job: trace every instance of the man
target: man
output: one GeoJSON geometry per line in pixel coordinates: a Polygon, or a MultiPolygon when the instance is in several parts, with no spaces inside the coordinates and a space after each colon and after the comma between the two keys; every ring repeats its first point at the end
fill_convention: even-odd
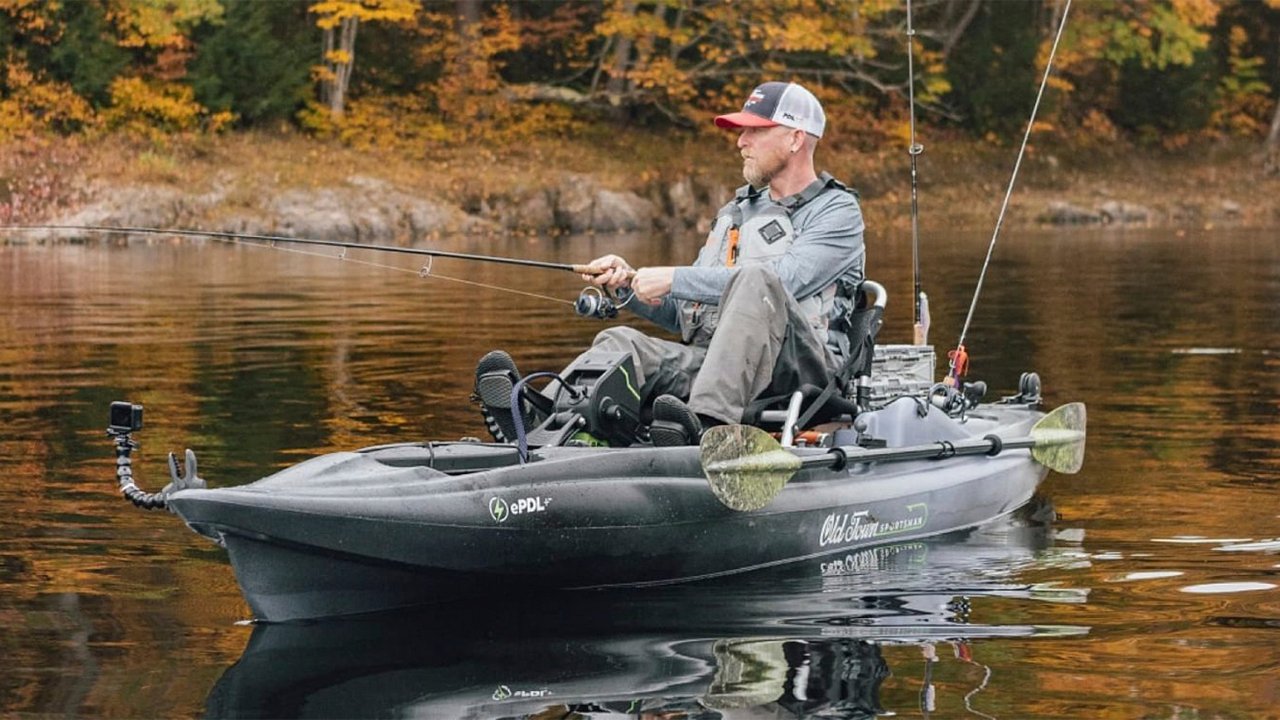
{"type": "MultiPolygon", "coordinates": [[[[815,172],[814,153],[826,125],[823,107],[810,91],[795,83],[769,82],[755,88],[740,111],[716,117],[717,127],[737,130],[746,184],[719,212],[707,240],[692,266],[632,268],[621,256],[607,255],[593,261],[584,279],[613,291],[628,287],[635,297],[625,307],[682,337],[681,343],[651,337],[625,326],[609,328],[596,336],[592,348],[629,352],[634,360],[643,399],[654,398],[650,434],[655,445],[697,444],[705,426],[741,422],[745,408],[757,397],[788,393],[806,384],[824,387],[837,369],[841,333],[829,332],[829,324],[850,309],[854,292],[864,276],[863,221],[855,195],[828,175],[815,172]]],[[[477,370],[504,367],[514,364],[487,355],[477,370]]],[[[488,408],[503,427],[510,424],[510,409],[488,408]]]]}

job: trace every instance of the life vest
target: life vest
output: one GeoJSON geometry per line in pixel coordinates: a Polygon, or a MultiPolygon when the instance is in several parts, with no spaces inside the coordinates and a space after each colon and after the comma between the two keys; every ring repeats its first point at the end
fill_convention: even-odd
{"type": "MultiPolygon", "coordinates": [[[[745,266],[775,262],[786,253],[795,239],[795,230],[790,218],[797,210],[829,189],[858,194],[824,171],[819,177],[800,192],[775,202],[766,197],[760,202],[768,187],[756,189],[747,184],[737,190],[733,199],[718,211],[707,241],[708,247],[715,247],[719,264],[726,267],[745,266]]],[[[718,321],[719,307],[693,302],[681,302],[679,317],[681,333],[685,342],[709,341],[718,321]]],[[[841,284],[834,282],[816,294],[798,302],[802,313],[819,337],[826,339],[829,319],[841,284]]]]}

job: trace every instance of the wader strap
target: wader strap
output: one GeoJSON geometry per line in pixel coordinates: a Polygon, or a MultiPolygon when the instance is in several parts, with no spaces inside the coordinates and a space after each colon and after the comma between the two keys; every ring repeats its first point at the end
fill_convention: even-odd
{"type": "Polygon", "coordinates": [[[817,197],[829,187],[833,187],[843,190],[848,191],[847,187],[834,178],[829,172],[824,171],[816,179],[800,192],[782,199],[779,202],[790,214],[817,197]]]}

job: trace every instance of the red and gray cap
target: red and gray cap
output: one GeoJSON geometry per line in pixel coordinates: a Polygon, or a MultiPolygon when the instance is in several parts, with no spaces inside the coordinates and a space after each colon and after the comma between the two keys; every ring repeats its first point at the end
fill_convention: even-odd
{"type": "Polygon", "coordinates": [[[767,127],[781,125],[802,130],[817,137],[821,137],[825,127],[825,114],[819,101],[810,91],[795,83],[767,82],[754,89],[746,101],[741,112],[721,115],[715,118],[715,124],[722,128],[767,127]]]}

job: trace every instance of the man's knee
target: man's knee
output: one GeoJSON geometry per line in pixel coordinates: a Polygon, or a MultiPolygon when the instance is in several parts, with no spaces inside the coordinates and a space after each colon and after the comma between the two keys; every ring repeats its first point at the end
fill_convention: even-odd
{"type": "Polygon", "coordinates": [[[630,350],[634,348],[638,339],[647,337],[640,331],[628,326],[613,326],[603,330],[596,335],[592,343],[592,347],[603,347],[621,350],[630,350]]]}
{"type": "Polygon", "coordinates": [[[750,265],[740,267],[730,280],[725,289],[726,295],[735,291],[740,292],[747,290],[757,291],[762,290],[775,293],[784,290],[781,280],[776,271],[771,267],[764,265],[750,265]]]}
{"type": "Polygon", "coordinates": [[[765,265],[742,266],[732,277],[723,292],[720,307],[722,313],[728,308],[739,302],[759,303],[763,300],[772,307],[782,307],[779,303],[784,303],[787,292],[775,270],[765,265]]]}

